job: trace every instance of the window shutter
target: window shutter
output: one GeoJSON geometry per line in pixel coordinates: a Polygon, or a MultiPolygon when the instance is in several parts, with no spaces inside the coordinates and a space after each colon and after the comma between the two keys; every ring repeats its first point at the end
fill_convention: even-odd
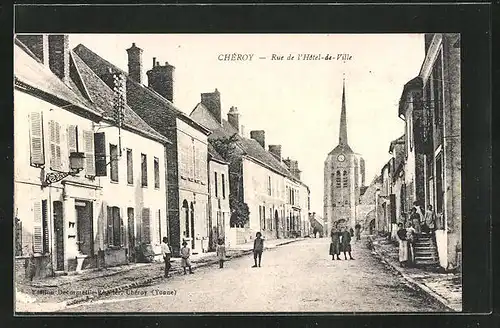
{"type": "Polygon", "coordinates": [[[40,201],[36,201],[33,205],[33,212],[34,216],[33,227],[33,239],[34,237],[33,244],[33,251],[36,253],[42,253],[43,249],[43,241],[42,218],[42,212],[41,203],[40,201]]]}
{"type": "Polygon", "coordinates": [[[50,168],[55,169],[57,168],[56,158],[55,131],[55,123],[52,119],[48,122],[49,128],[49,135],[50,155],[50,168]]]}
{"type": "Polygon", "coordinates": [[[94,133],[94,139],[95,161],[95,176],[107,176],[106,163],[106,146],[105,135],[104,131],[99,133],[94,133]]]}
{"type": "Polygon", "coordinates": [[[112,245],[113,243],[113,214],[112,207],[107,206],[107,230],[106,228],[107,233],[107,243],[108,245],[112,245]]]}
{"type": "Polygon", "coordinates": [[[149,208],[143,208],[142,213],[142,224],[143,242],[147,244],[150,244],[150,236],[150,213],[149,208]]]}
{"type": "Polygon", "coordinates": [[[91,176],[95,176],[96,174],[95,166],[94,153],[94,139],[93,141],[94,134],[93,132],[88,130],[83,130],[84,145],[85,163],[86,175],[91,176]]]}
{"type": "Polygon", "coordinates": [[[41,112],[32,112],[29,117],[30,121],[30,159],[32,165],[44,165],[45,163],[44,153],[43,130],[43,118],[41,112]]]}
{"type": "Polygon", "coordinates": [[[77,126],[75,125],[69,125],[67,129],[68,141],[68,152],[69,154],[72,152],[76,152],[78,151],[77,144],[77,126]]]}

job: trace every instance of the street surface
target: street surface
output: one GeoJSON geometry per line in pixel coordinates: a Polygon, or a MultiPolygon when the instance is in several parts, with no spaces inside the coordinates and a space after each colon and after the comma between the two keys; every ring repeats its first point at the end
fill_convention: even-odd
{"type": "Polygon", "coordinates": [[[311,238],[264,251],[261,268],[252,268],[254,256],[248,255],[227,261],[223,270],[216,265],[197,269],[192,275],[173,276],[156,285],[129,290],[92,302],[66,308],[63,312],[313,312],[422,312],[447,311],[446,308],[421,292],[412,290],[405,284],[405,280],[388,269],[367,248],[364,241],[352,243],[354,260],[349,260],[333,261],[328,254],[329,242],[327,238],[319,239],[311,238]]]}

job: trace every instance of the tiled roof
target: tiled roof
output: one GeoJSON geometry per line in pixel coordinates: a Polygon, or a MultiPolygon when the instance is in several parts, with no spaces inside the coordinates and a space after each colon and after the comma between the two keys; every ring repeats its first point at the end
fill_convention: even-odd
{"type": "Polygon", "coordinates": [[[110,69],[115,72],[122,72],[127,78],[127,103],[144,121],[157,131],[165,135],[168,128],[174,126],[176,117],[209,136],[210,130],[194,121],[184,113],[178,109],[169,101],[151,89],[129,78],[127,73],[104,59],[81,44],[74,48],[74,52],[85,62],[85,64],[101,78],[108,74],[110,69]]]}
{"type": "Polygon", "coordinates": [[[30,55],[27,49],[21,42],[16,39],[14,47],[14,72],[15,80],[56,98],[77,106],[95,115],[101,116],[101,111],[97,108],[88,100],[80,94],[78,90],[71,87],[72,84],[66,84],[60,79],[47,67],[30,55]]]}
{"type": "MultiPolygon", "coordinates": [[[[84,86],[89,95],[96,105],[104,111],[104,116],[107,118],[113,118],[113,108],[112,104],[114,95],[112,89],[91,70],[77,54],[72,53],[72,56],[84,86]]],[[[128,106],[125,106],[124,113],[124,125],[140,132],[151,138],[164,142],[168,142],[169,140],[156,131],[143,120],[128,106]]]]}
{"type": "Polygon", "coordinates": [[[274,171],[293,180],[296,180],[286,168],[283,163],[280,163],[272,154],[267,151],[256,141],[252,139],[245,138],[239,135],[237,130],[226,120],[222,119],[222,124],[218,123],[211,113],[207,110],[203,104],[199,103],[191,113],[192,118],[194,115],[199,122],[212,130],[212,134],[209,136],[209,140],[236,135],[236,143],[243,152],[246,155],[274,171]],[[203,115],[196,115],[196,112],[201,112],[203,115]]]}

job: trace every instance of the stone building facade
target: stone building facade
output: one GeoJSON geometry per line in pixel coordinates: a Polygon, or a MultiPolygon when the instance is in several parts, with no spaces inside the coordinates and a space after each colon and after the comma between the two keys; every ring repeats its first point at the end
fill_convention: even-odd
{"type": "Polygon", "coordinates": [[[143,120],[162,135],[172,141],[167,146],[164,156],[167,167],[167,188],[166,195],[169,241],[173,251],[174,255],[178,255],[183,240],[188,241],[194,253],[208,250],[208,219],[209,215],[208,184],[208,163],[207,138],[210,133],[208,129],[195,122],[173,105],[173,98],[174,68],[167,63],[161,66],[155,57],[153,61],[153,67],[147,72],[148,80],[148,86],[143,85],[141,80],[142,72],[142,50],[134,44],[127,51],[130,71],[129,75],[82,45],[75,47],[74,51],[100,78],[104,78],[110,71],[123,73],[126,77],[126,103],[143,120]]]}

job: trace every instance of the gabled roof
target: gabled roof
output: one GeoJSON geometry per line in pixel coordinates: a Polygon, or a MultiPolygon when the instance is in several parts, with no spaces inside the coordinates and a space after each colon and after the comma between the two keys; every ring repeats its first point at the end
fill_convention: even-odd
{"type": "Polygon", "coordinates": [[[14,52],[14,78],[16,86],[22,88],[48,100],[62,102],[72,104],[85,112],[93,116],[102,117],[102,111],[95,106],[87,99],[80,94],[78,90],[74,88],[72,83],[66,84],[53,73],[47,66],[42,64],[19,40],[15,39],[14,52]]]}
{"type": "MultiPolygon", "coordinates": [[[[114,95],[112,89],[91,70],[77,54],[73,53],[70,55],[72,55],[76,68],[78,74],[81,79],[82,84],[81,88],[84,88],[89,97],[92,99],[97,106],[104,111],[104,117],[108,119],[112,119],[114,109],[112,104],[114,95]]],[[[134,130],[150,138],[163,142],[170,142],[169,140],[156,131],[145,122],[127,105],[125,105],[124,112],[124,127],[134,130]]]]}
{"type": "Polygon", "coordinates": [[[264,166],[292,180],[296,180],[283,164],[278,161],[274,156],[263,148],[257,141],[240,136],[237,130],[226,120],[222,119],[222,123],[219,123],[202,103],[198,103],[191,113],[191,117],[212,130],[212,134],[209,136],[209,140],[213,140],[218,138],[235,136],[237,146],[241,149],[244,155],[260,163],[264,166]]]}
{"type": "Polygon", "coordinates": [[[345,144],[338,144],[329,154],[329,155],[334,154],[340,153],[349,154],[353,154],[354,152],[350,147],[349,145],[345,144]]]}
{"type": "Polygon", "coordinates": [[[157,131],[165,135],[168,127],[174,126],[174,118],[178,118],[206,135],[210,135],[211,131],[190,118],[184,113],[175,107],[172,103],[150,88],[143,85],[128,77],[128,73],[120,69],[81,44],[74,48],[74,51],[96,75],[102,79],[108,73],[110,69],[115,72],[120,72],[126,76],[127,80],[127,103],[141,118],[157,131]]]}
{"type": "Polygon", "coordinates": [[[402,135],[396,139],[392,141],[391,141],[389,149],[389,153],[393,153],[392,152],[396,144],[403,144],[405,141],[405,135],[402,135]]]}

